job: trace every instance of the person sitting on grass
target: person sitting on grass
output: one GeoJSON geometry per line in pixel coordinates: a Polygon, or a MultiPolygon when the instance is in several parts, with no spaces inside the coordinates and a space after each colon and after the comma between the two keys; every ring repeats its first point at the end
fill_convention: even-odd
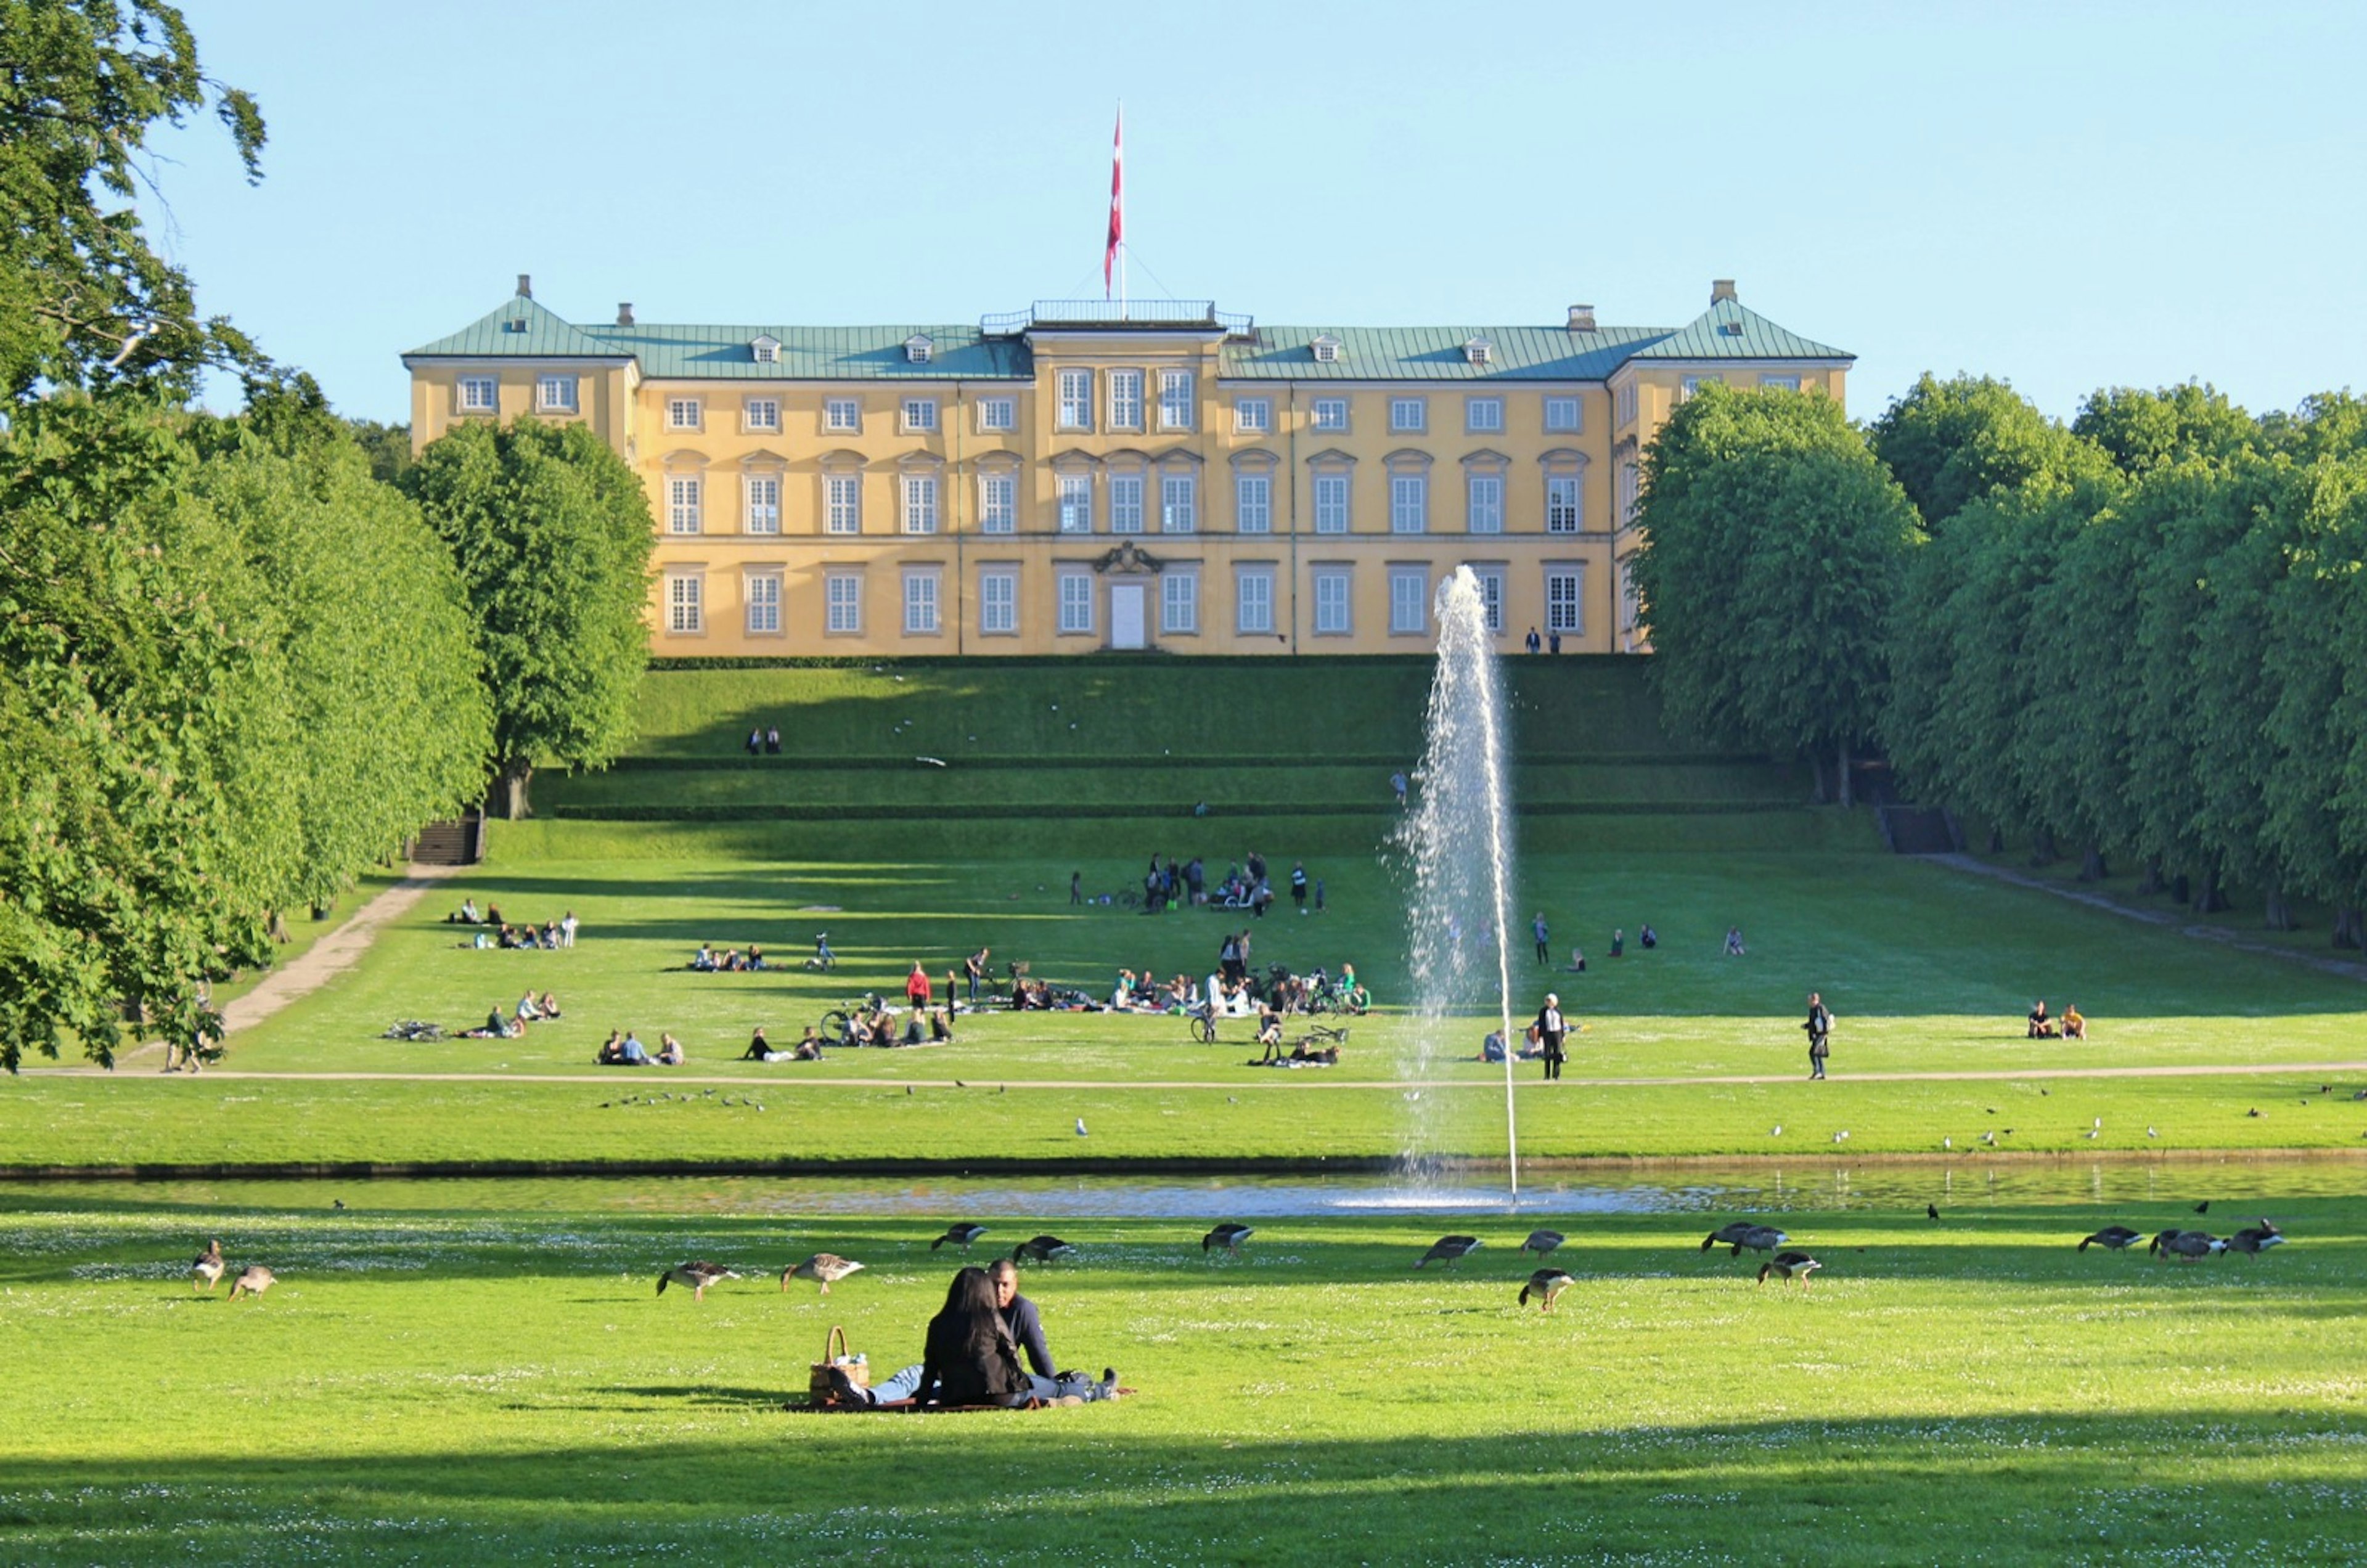
{"type": "Polygon", "coordinates": [[[833,1404],[858,1407],[893,1407],[912,1404],[1025,1406],[1036,1400],[1035,1389],[1021,1363],[1018,1347],[1000,1311],[994,1288],[985,1269],[967,1266],[954,1276],[944,1308],[928,1323],[922,1362],[892,1375],[877,1389],[861,1389],[837,1365],[828,1369],[833,1404]]]}
{"type": "Polygon", "coordinates": [[[515,1009],[515,1019],[521,1024],[539,1021],[542,1015],[535,994],[529,989],[522,996],[515,1009]]]}
{"type": "Polygon", "coordinates": [[[1746,952],[1742,933],[1738,926],[1732,926],[1727,934],[1724,950],[1726,956],[1744,956],[1746,952]]]}
{"type": "Polygon", "coordinates": [[[1281,1058],[1282,1017],[1270,1002],[1262,1006],[1255,1043],[1264,1047],[1263,1063],[1270,1063],[1281,1058]]]}
{"type": "Polygon", "coordinates": [[[931,1009],[927,1014],[930,1043],[950,1043],[955,1039],[949,1010],[944,1009],[931,1009]]]}
{"type": "Polygon", "coordinates": [[[1640,928],[1638,940],[1640,947],[1647,950],[1651,950],[1657,948],[1657,933],[1648,922],[1640,928]]]}
{"type": "Polygon", "coordinates": [[[524,1032],[522,1024],[511,1021],[504,1017],[500,1008],[496,1007],[490,1012],[486,1027],[488,1038],[508,1039],[516,1037],[524,1032]]]}
{"type": "Polygon", "coordinates": [[[677,1066],[683,1065],[685,1059],[684,1049],[679,1040],[669,1032],[662,1032],[660,1051],[654,1059],[660,1066],[677,1066]]]}
{"type": "Polygon", "coordinates": [[[752,943],[745,959],[745,968],[751,972],[763,971],[767,967],[760,944],[752,943]]]}
{"type": "Polygon", "coordinates": [[[2044,998],[2039,998],[2027,1017],[2027,1038],[2056,1038],[2058,1033],[2055,1021],[2050,1018],[2044,998]]]}
{"type": "Polygon", "coordinates": [[[472,897],[465,897],[460,908],[447,917],[447,923],[471,924],[480,923],[480,917],[472,897]]]}
{"type": "Polygon", "coordinates": [[[702,942],[688,964],[689,969],[695,972],[713,972],[717,966],[715,957],[709,945],[702,942]]]}
{"type": "Polygon", "coordinates": [[[2074,1004],[2067,1004],[2061,1021],[2062,1037],[2066,1039],[2076,1039],[2084,1040],[2086,1036],[2086,1020],[2074,1004]]]}
{"type": "Polygon", "coordinates": [[[764,1026],[759,1025],[754,1028],[751,1041],[741,1060],[768,1062],[780,1059],[771,1049],[764,1026]]]}
{"type": "Polygon", "coordinates": [[[818,1061],[821,1059],[824,1042],[813,1024],[805,1025],[803,1035],[791,1054],[792,1059],[803,1061],[818,1061]]]}
{"type": "Polygon", "coordinates": [[[1581,974],[1587,972],[1587,962],[1581,947],[1574,946],[1571,951],[1571,960],[1568,973],[1581,974]]]}
{"type": "Polygon", "coordinates": [[[563,1015],[553,993],[547,990],[540,995],[537,1004],[537,1010],[544,1021],[559,1020],[563,1015]]]}
{"type": "Polygon", "coordinates": [[[1342,1010],[1352,1014],[1362,1015],[1369,1011],[1372,1002],[1370,993],[1361,985],[1353,963],[1343,963],[1338,986],[1342,1010]]]}

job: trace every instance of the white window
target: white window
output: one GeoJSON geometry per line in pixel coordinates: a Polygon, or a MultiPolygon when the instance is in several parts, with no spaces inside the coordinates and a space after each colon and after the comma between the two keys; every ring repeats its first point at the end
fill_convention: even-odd
{"type": "Polygon", "coordinates": [[[1057,479],[1059,532],[1066,534],[1090,534],[1093,530],[1093,483],[1090,474],[1061,474],[1057,479]]]}
{"type": "Polygon", "coordinates": [[[860,401],[856,398],[828,398],[824,403],[824,430],[834,433],[859,434],[861,429],[860,401]]]}
{"type": "Polygon", "coordinates": [[[781,605],[783,581],[778,572],[751,572],[746,578],[746,631],[753,635],[774,635],[782,632],[781,605]]]}
{"type": "Polygon", "coordinates": [[[1314,430],[1328,432],[1346,432],[1349,428],[1349,400],[1342,398],[1319,398],[1313,400],[1311,423],[1314,430]]]}
{"type": "Polygon", "coordinates": [[[496,378],[489,376],[461,376],[457,382],[459,407],[462,412],[495,412],[498,407],[496,378]]]}
{"type": "Polygon", "coordinates": [[[1139,474],[1112,474],[1108,482],[1110,532],[1114,534],[1141,534],[1144,530],[1144,478],[1139,474]]]}
{"type": "Polygon", "coordinates": [[[1015,504],[1016,477],[1007,473],[987,473],[980,477],[980,513],[981,533],[1010,535],[1015,531],[1016,508],[1015,504]]]}
{"type": "Polygon", "coordinates": [[[1632,382],[1620,388],[1617,395],[1618,413],[1619,423],[1632,423],[1637,419],[1637,391],[1636,384],[1632,382]]]}
{"type": "Polygon", "coordinates": [[[751,342],[752,360],[758,363],[778,363],[781,344],[779,341],[768,335],[761,335],[751,342]]]}
{"type": "Polygon", "coordinates": [[[1581,430],[1580,400],[1573,396],[1546,396],[1544,400],[1544,429],[1551,433],[1574,433],[1581,430]]]}
{"type": "Polygon", "coordinates": [[[1058,425],[1062,430],[1087,431],[1092,430],[1092,371],[1081,368],[1060,370],[1058,374],[1059,408],[1058,425]]]}
{"type": "Polygon", "coordinates": [[[743,402],[743,429],[749,433],[777,433],[781,427],[781,412],[779,400],[771,398],[751,398],[743,402]]]}
{"type": "Polygon", "coordinates": [[[1581,634],[1583,629],[1582,601],[1583,569],[1580,566],[1547,567],[1546,571],[1546,630],[1571,636],[1581,634]]]}
{"type": "Polygon", "coordinates": [[[931,474],[907,474],[902,479],[902,531],[908,535],[929,535],[937,532],[937,477],[931,474]]]}
{"type": "Polygon", "coordinates": [[[1093,629],[1093,579],[1086,572],[1070,571],[1059,575],[1058,588],[1058,630],[1064,634],[1091,634],[1093,629]]]}
{"type": "Polygon", "coordinates": [[[1312,482],[1315,531],[1319,534],[1345,534],[1350,528],[1350,476],[1345,473],[1331,472],[1314,474],[1312,482]]]}
{"type": "Polygon", "coordinates": [[[1687,375],[1682,378],[1679,403],[1691,400],[1705,386],[1723,385],[1722,378],[1714,374],[1687,375]]]}
{"type": "Polygon", "coordinates": [[[1260,434],[1270,433],[1272,426],[1272,400],[1266,398],[1242,398],[1235,401],[1235,429],[1237,434],[1260,434]]]}
{"type": "Polygon", "coordinates": [[[1237,530],[1242,534],[1268,534],[1271,530],[1271,497],[1272,482],[1270,475],[1243,473],[1236,476],[1237,507],[1237,530]]]}
{"type": "Polygon", "coordinates": [[[980,571],[980,629],[982,635],[1016,635],[1017,572],[1010,569],[991,569],[980,571]]]}
{"type": "Polygon", "coordinates": [[[928,433],[937,430],[937,401],[930,398],[906,398],[901,404],[904,431],[912,433],[928,433]]]}
{"type": "Polygon", "coordinates": [[[835,535],[853,535],[861,533],[861,477],[854,474],[825,475],[825,532],[835,535]]]}
{"type": "Polygon", "coordinates": [[[1632,558],[1621,561],[1619,574],[1621,604],[1620,621],[1622,630],[1632,634],[1641,622],[1640,595],[1635,578],[1632,558]]]}
{"type": "Polygon", "coordinates": [[[1467,477],[1468,532],[1477,535],[1493,535],[1503,531],[1503,480],[1501,475],[1490,473],[1472,473],[1467,477]]]}
{"type": "Polygon", "coordinates": [[[858,572],[827,572],[825,579],[826,613],[825,631],[830,634],[849,635],[861,633],[862,627],[861,603],[862,578],[858,572]]]}
{"type": "Polygon", "coordinates": [[[1316,569],[1312,577],[1314,605],[1313,632],[1319,636],[1345,636],[1351,633],[1350,572],[1343,569],[1316,569]]]}
{"type": "Polygon", "coordinates": [[[702,532],[702,480],[698,476],[676,475],[666,478],[669,532],[678,535],[693,535],[702,532]]]}
{"type": "Polygon", "coordinates": [[[1802,378],[1795,374],[1762,374],[1759,378],[1759,384],[1763,389],[1784,390],[1795,392],[1801,389],[1802,378]]]}
{"type": "Polygon", "coordinates": [[[1557,534],[1579,533],[1582,526],[1580,479],[1575,475],[1547,475],[1546,481],[1546,532],[1557,534]]]}
{"type": "Polygon", "coordinates": [[[666,423],[669,430],[696,432],[702,428],[702,403],[697,398],[672,398],[666,401],[666,423]]]}
{"type": "Polygon", "coordinates": [[[903,576],[904,631],[907,636],[932,636],[939,633],[939,576],[934,569],[907,570],[903,576]]]}
{"type": "Polygon", "coordinates": [[[703,579],[696,575],[677,573],[667,576],[668,631],[678,634],[696,634],[703,631],[703,579]]]}
{"type": "Polygon", "coordinates": [[[1272,635],[1274,629],[1274,574],[1271,567],[1238,567],[1236,573],[1237,604],[1237,632],[1241,635],[1272,635]]]}
{"type": "Polygon", "coordinates": [[[1471,434],[1499,434],[1504,429],[1504,406],[1501,397],[1475,397],[1467,400],[1467,431],[1471,434]]]}
{"type": "Polygon", "coordinates": [[[1503,629],[1504,571],[1501,567],[1475,567],[1471,568],[1484,606],[1486,626],[1490,633],[1501,635],[1503,629]]]}
{"type": "Polygon", "coordinates": [[[1426,400],[1419,397],[1397,397],[1390,400],[1390,428],[1393,433],[1422,433],[1426,428],[1426,400]]]}
{"type": "Polygon", "coordinates": [[[1618,479],[1621,522],[1623,525],[1632,525],[1636,520],[1639,504],[1638,471],[1636,463],[1627,462],[1621,465],[1618,479]]]}
{"type": "Polygon", "coordinates": [[[1427,630],[1429,584],[1426,570],[1417,568],[1391,568],[1389,573],[1390,614],[1390,632],[1396,635],[1420,635],[1427,630]]]}
{"type": "Polygon", "coordinates": [[[1160,373],[1160,423],[1161,430],[1186,431],[1194,429],[1194,372],[1183,369],[1165,369],[1160,373]]]}
{"type": "Polygon", "coordinates": [[[1005,396],[981,398],[978,403],[980,430],[983,433],[1007,433],[1015,429],[1015,399],[1005,396]]]}
{"type": "Polygon", "coordinates": [[[1106,374],[1109,402],[1109,428],[1116,430],[1139,430],[1143,423],[1143,372],[1134,369],[1113,369],[1106,374]]]}
{"type": "Polygon", "coordinates": [[[751,534],[777,535],[781,527],[780,505],[781,479],[777,475],[748,475],[744,481],[745,503],[745,531],[751,534]]]}
{"type": "Polygon", "coordinates": [[[1420,473],[1402,473],[1391,476],[1391,532],[1403,535],[1421,534],[1427,531],[1427,476],[1420,473]]]}
{"type": "Polygon", "coordinates": [[[578,383],[576,377],[546,374],[538,378],[537,387],[537,406],[539,411],[550,412],[572,412],[577,411],[578,383]]]}
{"type": "Polygon", "coordinates": [[[1161,488],[1161,531],[1168,534],[1189,534],[1196,531],[1196,477],[1189,473],[1163,475],[1161,488]]]}
{"type": "Polygon", "coordinates": [[[1198,632],[1198,579],[1195,572],[1172,569],[1161,576],[1161,631],[1170,635],[1191,635],[1198,632]]]}

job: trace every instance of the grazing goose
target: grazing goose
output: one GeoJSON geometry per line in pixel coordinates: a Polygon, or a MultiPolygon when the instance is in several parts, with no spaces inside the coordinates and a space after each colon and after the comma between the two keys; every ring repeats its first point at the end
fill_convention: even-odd
{"type": "Polygon", "coordinates": [[[2122,1250],[2145,1238],[2141,1233],[2122,1225],[2114,1224],[2097,1231],[2079,1242],[2077,1249],[2084,1251],[2092,1244],[2115,1251],[2122,1250]]]}
{"type": "Polygon", "coordinates": [[[1463,1257],[1484,1245],[1478,1237],[1462,1235],[1451,1235],[1441,1238],[1430,1247],[1414,1267],[1419,1269],[1433,1260],[1444,1261],[1450,1268],[1463,1257]]]}
{"type": "Polygon", "coordinates": [[[1751,1225],[1745,1228],[1743,1234],[1733,1241],[1729,1257],[1738,1257],[1741,1250],[1747,1249],[1770,1251],[1788,1242],[1788,1235],[1774,1227],[1766,1225],[1751,1225]]]}
{"type": "Polygon", "coordinates": [[[1014,1251],[1012,1260],[1014,1264],[1028,1260],[1047,1262],[1073,1251],[1073,1246],[1051,1235],[1040,1235],[1020,1244],[1014,1251]]]}
{"type": "Polygon", "coordinates": [[[863,1269],[864,1264],[828,1253],[819,1253],[785,1269],[781,1277],[781,1289],[786,1292],[792,1279],[805,1279],[817,1281],[821,1295],[828,1295],[832,1284],[863,1269]]]}
{"type": "Polygon", "coordinates": [[[1536,1269],[1518,1295],[1519,1305],[1525,1306],[1533,1295],[1539,1299],[1542,1312],[1551,1313],[1559,1295],[1575,1282],[1573,1277],[1562,1269],[1549,1267],[1536,1269]]]}
{"type": "Polygon", "coordinates": [[[2157,1257],[2173,1257],[2189,1261],[2226,1250],[2227,1244],[2205,1232],[2173,1230],[2157,1236],[2151,1249],[2157,1257]]]}
{"type": "Polygon", "coordinates": [[[2225,1249],[2254,1256],[2285,1241],[2279,1228],[2264,1218],[2255,1226],[2239,1229],[2226,1240],[2225,1249]]]}
{"type": "Polygon", "coordinates": [[[1822,1265],[1811,1256],[1798,1250],[1786,1250],[1775,1254],[1760,1270],[1757,1282],[1763,1284],[1771,1273],[1780,1274],[1786,1282],[1797,1279],[1805,1292],[1810,1286],[1809,1276],[1822,1265]]]}
{"type": "Polygon", "coordinates": [[[736,1273],[721,1265],[706,1261],[690,1261],[676,1266],[661,1274],[657,1280],[656,1294],[663,1295],[670,1283],[679,1284],[693,1290],[695,1301],[703,1302],[704,1289],[719,1280],[740,1278],[736,1273]]]}
{"type": "Polygon", "coordinates": [[[1215,1247],[1222,1247],[1234,1255],[1239,1256],[1240,1243],[1255,1233],[1253,1227],[1233,1223],[1225,1223],[1217,1225],[1203,1236],[1204,1253],[1215,1247]]]}
{"type": "Polygon", "coordinates": [[[1550,1229],[1538,1229],[1531,1233],[1519,1250],[1523,1253],[1533,1252],[1542,1258],[1563,1245],[1567,1239],[1563,1234],[1550,1229]]]}
{"type": "Polygon", "coordinates": [[[260,1296],[276,1282],[276,1275],[268,1267],[254,1264],[243,1269],[234,1279],[231,1294],[233,1301],[243,1295],[260,1296]]]}
{"type": "Polygon", "coordinates": [[[1737,1221],[1730,1223],[1709,1234],[1701,1245],[1700,1250],[1706,1252],[1718,1245],[1738,1245],[1744,1235],[1757,1227],[1753,1222],[1737,1221]]]}
{"type": "Polygon", "coordinates": [[[193,1291],[201,1289],[210,1293],[218,1285],[226,1269],[218,1238],[210,1242],[208,1249],[197,1256],[191,1267],[193,1291]]]}
{"type": "Polygon", "coordinates": [[[966,1253],[974,1242],[987,1233],[987,1226],[970,1223],[959,1223],[948,1226],[945,1233],[931,1242],[931,1250],[935,1250],[949,1242],[959,1246],[966,1253]]]}

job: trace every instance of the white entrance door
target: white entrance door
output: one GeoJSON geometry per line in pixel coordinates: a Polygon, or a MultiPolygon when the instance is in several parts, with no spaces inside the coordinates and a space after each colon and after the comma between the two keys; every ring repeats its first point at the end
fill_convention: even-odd
{"type": "Polygon", "coordinates": [[[1116,649],[1142,649],[1145,646],[1145,586],[1138,582],[1117,582],[1111,585],[1111,647],[1116,649]]]}

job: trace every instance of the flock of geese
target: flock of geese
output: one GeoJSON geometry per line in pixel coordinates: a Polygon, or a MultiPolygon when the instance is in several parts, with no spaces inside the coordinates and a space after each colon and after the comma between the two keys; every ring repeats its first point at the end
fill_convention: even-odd
{"type": "MultiPolygon", "coordinates": [[[[1769,1254],[1756,1278],[1762,1286],[1772,1275],[1808,1291],[1812,1275],[1824,1266],[1812,1254],[1787,1246],[1791,1238],[1778,1227],[1739,1219],[1709,1233],[1699,1246],[1704,1253],[1724,1245],[1734,1258],[1748,1250],[1769,1254]]],[[[2154,1257],[2191,1261],[2228,1252],[2256,1256],[2285,1242],[2286,1236],[2266,1218],[2223,1239],[2199,1230],[2167,1228],[2153,1235],[2146,1250],[2154,1257]]],[[[784,1292],[794,1279],[813,1281],[826,1296],[832,1285],[865,1269],[863,1263],[823,1251],[788,1267],[778,1277],[784,1292]]],[[[694,1259],[669,1268],[656,1279],[656,1295],[674,1284],[689,1289],[700,1303],[708,1285],[744,1276],[723,1264],[694,1259]]],[[[1536,1299],[1542,1312],[1552,1313],[1558,1297],[1577,1280],[1559,1267],[1536,1268],[1517,1295],[1519,1306],[1536,1299]]],[[[1439,1237],[1412,1266],[1418,1270],[1435,1261],[1450,1268],[1485,1245],[1478,1236],[1457,1234],[1439,1237]]],[[[1012,1249],[1012,1263],[1048,1263],[1076,1251],[1073,1245],[1047,1233],[1021,1242],[1012,1249]]],[[[211,1292],[230,1271],[216,1238],[191,1266],[193,1288],[211,1292]]],[[[2118,1252],[2147,1240],[2143,1232],[2114,1224],[2081,1238],[2076,1249],[2083,1252],[2092,1246],[2118,1252]]],[[[1200,1239],[1204,1253],[1221,1248],[1236,1258],[1255,1227],[1227,1222],[1212,1228],[1200,1239]]],[[[252,1264],[234,1275],[231,1297],[259,1296],[277,1281],[272,1269],[252,1264]]],[[[929,1244],[932,1252],[950,1243],[966,1253],[988,1233],[988,1226],[965,1222],[954,1224],[929,1244]]],[[[1544,1258],[1566,1243],[1563,1232],[1537,1228],[1522,1242],[1518,1253],[1544,1258]]],[[[1939,1220],[1937,1206],[1926,1205],[1929,1218],[1939,1220]]],[[[2197,1213],[2208,1213],[2208,1200],[2194,1206],[2197,1213]]]]}

